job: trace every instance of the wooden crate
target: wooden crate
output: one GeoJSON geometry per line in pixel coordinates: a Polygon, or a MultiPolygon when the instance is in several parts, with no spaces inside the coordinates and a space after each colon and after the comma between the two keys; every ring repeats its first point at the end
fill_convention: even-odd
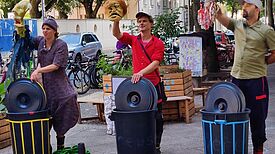
{"type": "Polygon", "coordinates": [[[111,95],[112,91],[112,75],[103,75],[103,86],[104,96],[106,96],[111,95]]]}
{"type": "MultiPolygon", "coordinates": [[[[163,71],[161,72],[166,72],[168,74],[163,74],[162,80],[164,81],[165,88],[165,92],[167,97],[186,96],[192,97],[193,99],[189,101],[189,105],[187,105],[190,116],[194,115],[195,113],[194,97],[193,91],[192,78],[192,74],[191,70],[185,70],[184,72],[174,73],[169,72],[169,69],[173,69],[176,67],[172,65],[173,66],[167,66],[160,68],[167,71],[163,71]]],[[[185,114],[186,109],[185,108],[184,103],[179,103],[175,102],[168,102],[163,104],[163,110],[164,120],[166,121],[177,120],[186,119],[185,114]],[[179,104],[180,106],[177,105],[179,104]]]]}
{"type": "Polygon", "coordinates": [[[163,103],[162,114],[163,112],[163,117],[164,121],[177,120],[179,120],[179,116],[180,116],[178,105],[176,101],[172,101],[174,102],[169,102],[163,103]]]}
{"type": "Polygon", "coordinates": [[[194,115],[195,112],[195,108],[194,101],[190,100],[182,100],[178,101],[169,101],[163,104],[163,111],[162,109],[164,121],[173,121],[175,120],[182,121],[182,120],[186,122],[187,123],[189,123],[191,119],[192,115],[194,115]],[[188,115],[189,115],[189,117],[185,116],[188,115]]]}
{"type": "Polygon", "coordinates": [[[4,148],[11,145],[11,136],[9,123],[4,119],[4,115],[2,114],[0,114],[0,149],[4,148]]]}
{"type": "Polygon", "coordinates": [[[162,78],[162,79],[164,82],[165,88],[165,92],[167,97],[182,96],[190,93],[190,89],[192,92],[192,79],[191,72],[190,70],[186,70],[186,71],[178,73],[172,73],[164,74],[162,78]]]}

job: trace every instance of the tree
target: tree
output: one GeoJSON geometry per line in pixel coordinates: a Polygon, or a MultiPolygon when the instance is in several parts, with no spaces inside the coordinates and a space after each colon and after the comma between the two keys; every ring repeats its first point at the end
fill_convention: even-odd
{"type": "Polygon", "coordinates": [[[234,0],[226,0],[228,1],[223,2],[225,1],[220,2],[226,5],[227,10],[231,12],[231,18],[233,18],[234,13],[237,14],[237,12],[240,8],[241,9],[239,2],[234,0]]]}
{"type": "Polygon", "coordinates": [[[79,5],[79,2],[76,0],[59,0],[54,7],[59,13],[59,18],[62,19],[66,19],[68,18],[68,14],[70,14],[73,8],[74,8],[79,5]]]}
{"type": "Polygon", "coordinates": [[[176,10],[172,10],[169,12],[164,12],[163,14],[156,16],[155,20],[155,24],[152,31],[153,34],[158,37],[165,41],[167,39],[173,37],[178,37],[181,32],[184,32],[184,26],[183,28],[180,24],[181,21],[178,20],[180,12],[179,13],[179,9],[174,9],[176,10]]]}
{"type": "Polygon", "coordinates": [[[200,31],[201,29],[201,28],[199,24],[197,18],[198,20],[198,11],[200,8],[200,0],[193,0],[192,10],[191,14],[193,15],[189,17],[193,17],[190,25],[190,31],[195,25],[195,29],[196,31],[200,31]]]}
{"type": "Polygon", "coordinates": [[[17,3],[21,0],[1,0],[0,2],[0,6],[1,8],[4,12],[4,17],[7,17],[7,13],[12,11],[12,10],[16,3],[17,3]]]}
{"type": "Polygon", "coordinates": [[[106,0],[78,0],[79,2],[79,3],[83,4],[84,7],[86,12],[86,18],[96,18],[97,13],[99,9],[106,0]]]}
{"type": "Polygon", "coordinates": [[[268,25],[274,28],[275,28],[274,25],[273,9],[273,0],[268,0],[265,2],[267,2],[266,7],[267,5],[266,9],[267,8],[268,24],[268,25]]]}
{"type": "MultiPolygon", "coordinates": [[[[54,7],[56,7],[57,10],[63,10],[61,11],[62,17],[67,15],[67,14],[71,12],[71,11],[76,5],[77,0],[58,0],[58,3],[57,0],[46,0],[45,3],[45,10],[46,12],[53,8],[54,7]]],[[[31,5],[32,3],[32,8],[30,12],[31,17],[34,18],[41,18],[42,16],[42,10],[38,8],[41,6],[41,0],[30,0],[31,5]]],[[[13,8],[20,0],[1,0],[0,3],[1,8],[4,10],[6,16],[7,12],[11,12],[13,8]]]]}

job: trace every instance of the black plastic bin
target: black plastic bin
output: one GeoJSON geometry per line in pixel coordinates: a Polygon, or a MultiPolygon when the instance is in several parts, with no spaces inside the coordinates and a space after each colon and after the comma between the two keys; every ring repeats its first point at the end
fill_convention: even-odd
{"type": "Polygon", "coordinates": [[[202,116],[203,139],[204,141],[204,153],[207,154],[248,154],[248,136],[249,120],[249,116],[250,110],[246,108],[244,112],[234,113],[222,113],[208,112],[204,110],[201,110],[202,116]]]}
{"type": "Polygon", "coordinates": [[[48,109],[43,111],[34,112],[22,113],[7,113],[7,118],[10,123],[11,133],[12,137],[12,141],[13,153],[18,154],[50,154],[50,148],[49,127],[49,121],[50,117],[48,113],[48,109]]]}
{"type": "Polygon", "coordinates": [[[115,124],[116,134],[117,150],[118,154],[155,154],[156,150],[156,110],[136,111],[122,111],[114,110],[111,114],[110,118],[115,124]]]}

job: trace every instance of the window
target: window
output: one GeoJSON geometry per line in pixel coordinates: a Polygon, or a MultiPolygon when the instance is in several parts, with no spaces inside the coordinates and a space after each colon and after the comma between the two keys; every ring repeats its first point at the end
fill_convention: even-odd
{"type": "Polygon", "coordinates": [[[97,25],[94,25],[94,32],[97,32],[97,25]]]}
{"type": "Polygon", "coordinates": [[[93,35],[87,34],[86,33],[83,37],[83,41],[87,42],[85,43],[95,42],[95,39],[91,36],[93,35]]]}
{"type": "Polygon", "coordinates": [[[99,40],[96,35],[92,35],[95,40],[95,41],[99,41],[99,40]]]}
{"type": "Polygon", "coordinates": [[[77,23],[76,28],[76,32],[80,32],[80,27],[77,23]]]}
{"type": "Polygon", "coordinates": [[[168,0],[163,0],[163,7],[168,7],[168,0]]]}

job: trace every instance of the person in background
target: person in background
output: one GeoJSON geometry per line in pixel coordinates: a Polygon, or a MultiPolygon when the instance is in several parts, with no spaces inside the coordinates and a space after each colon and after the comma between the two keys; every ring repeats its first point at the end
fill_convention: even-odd
{"type": "Polygon", "coordinates": [[[132,48],[133,71],[132,82],[137,83],[143,77],[149,79],[153,83],[157,90],[159,99],[158,102],[158,110],[156,118],[156,149],[157,153],[161,153],[160,148],[161,139],[163,131],[162,105],[162,100],[160,96],[160,80],[158,68],[160,63],[163,59],[164,53],[164,43],[158,38],[154,36],[151,32],[153,24],[153,18],[148,13],[140,12],[136,14],[136,17],[140,34],[137,36],[131,35],[128,33],[121,33],[119,26],[119,20],[115,20],[113,23],[113,35],[120,41],[124,43],[129,44],[132,48]]]}
{"type": "Polygon", "coordinates": [[[269,91],[266,77],[267,75],[267,65],[275,62],[275,31],[269,26],[264,24],[259,20],[262,3],[260,0],[244,0],[242,3],[243,17],[244,19],[237,20],[228,17],[219,10],[216,17],[219,22],[230,30],[234,32],[236,45],[235,48],[234,63],[231,71],[232,81],[235,84],[241,89],[245,96],[246,102],[246,107],[251,110],[250,117],[250,121],[253,149],[254,154],[262,154],[264,150],[263,145],[266,140],[266,126],[265,121],[267,117],[268,111],[269,91]]]}
{"type": "Polygon", "coordinates": [[[77,94],[69,81],[67,76],[65,70],[67,64],[68,54],[68,48],[66,43],[58,38],[58,34],[57,30],[58,26],[54,19],[49,18],[45,20],[42,25],[43,36],[44,37],[40,36],[34,39],[35,46],[38,50],[38,66],[33,72],[30,79],[33,81],[39,81],[42,73],[42,80],[43,86],[45,90],[47,98],[47,107],[49,110],[52,118],[50,121],[50,129],[52,125],[57,135],[57,150],[64,148],[65,135],[67,131],[71,128],[76,125],[79,117],[79,110],[77,102],[77,94]]]}
{"type": "Polygon", "coordinates": [[[126,44],[118,40],[116,44],[116,48],[117,50],[129,48],[128,44],[126,44]]]}

